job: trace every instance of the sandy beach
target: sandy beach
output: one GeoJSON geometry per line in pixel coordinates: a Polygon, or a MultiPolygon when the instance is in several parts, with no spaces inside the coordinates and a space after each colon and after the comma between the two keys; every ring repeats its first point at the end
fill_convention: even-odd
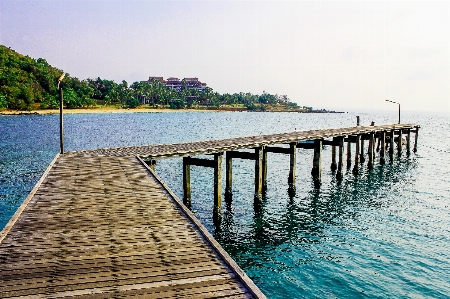
{"type": "MultiPolygon", "coordinates": [[[[101,108],[91,108],[69,109],[64,109],[64,114],[75,114],[98,113],[168,113],[191,112],[219,112],[219,110],[189,109],[165,109],[143,108],[126,109],[106,107],[101,108]]],[[[50,114],[59,114],[59,109],[46,109],[44,110],[18,111],[19,110],[6,110],[0,111],[0,114],[5,115],[30,115],[35,114],[39,115],[50,114]]]]}

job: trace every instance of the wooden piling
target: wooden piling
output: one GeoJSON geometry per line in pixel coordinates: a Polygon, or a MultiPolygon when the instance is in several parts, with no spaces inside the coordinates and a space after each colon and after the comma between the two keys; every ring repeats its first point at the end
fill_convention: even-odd
{"type": "Polygon", "coordinates": [[[191,195],[190,176],[190,165],[188,162],[189,157],[184,157],[183,160],[183,201],[184,205],[190,209],[191,209],[191,195]]]}
{"type": "Polygon", "coordinates": [[[403,137],[402,133],[403,133],[401,128],[399,131],[399,133],[397,146],[398,152],[398,153],[399,158],[402,154],[402,145],[403,147],[402,140],[402,135],[403,137]]]}
{"type": "Polygon", "coordinates": [[[337,178],[341,178],[342,177],[342,173],[343,155],[344,137],[341,137],[337,138],[339,141],[338,157],[337,174],[336,173],[337,178]]]}
{"type": "Polygon", "coordinates": [[[350,139],[347,143],[347,168],[350,168],[351,166],[352,160],[351,147],[351,143],[350,139]]]}
{"type": "Polygon", "coordinates": [[[220,218],[221,214],[222,196],[222,161],[223,153],[215,153],[214,156],[214,213],[215,219],[216,219],[220,218]]]}
{"type": "Polygon", "coordinates": [[[395,136],[395,130],[393,129],[389,132],[390,138],[389,153],[390,161],[392,164],[393,160],[394,152],[395,136]]]}
{"type": "Polygon", "coordinates": [[[322,143],[322,139],[316,139],[314,142],[315,147],[314,148],[313,168],[311,172],[314,180],[316,184],[321,182],[321,161],[322,143]]]}
{"type": "Polygon", "coordinates": [[[376,154],[377,150],[376,152],[377,137],[374,132],[374,137],[372,145],[372,148],[373,146],[372,151],[373,159],[375,159],[376,154]]]}
{"type": "Polygon", "coordinates": [[[355,159],[354,163],[353,172],[354,174],[358,174],[359,170],[359,166],[360,150],[361,135],[357,135],[356,137],[355,154],[355,159]]]}
{"type": "Polygon", "coordinates": [[[416,128],[415,133],[415,139],[413,151],[416,152],[417,152],[418,135],[419,131],[419,126],[414,127],[416,128]]]}
{"type": "Polygon", "coordinates": [[[268,171],[267,167],[268,159],[268,152],[267,152],[264,147],[263,153],[262,166],[262,188],[264,193],[267,189],[267,175],[268,171]]]}
{"type": "Polygon", "coordinates": [[[332,171],[336,171],[337,167],[336,158],[336,146],[334,145],[332,145],[332,158],[331,169],[332,171]]]}
{"type": "Polygon", "coordinates": [[[385,164],[385,150],[386,144],[385,146],[386,133],[387,132],[383,131],[379,134],[381,134],[380,141],[381,139],[380,156],[380,164],[385,164]]]}
{"type": "Polygon", "coordinates": [[[297,147],[297,143],[295,142],[291,143],[290,144],[290,168],[288,182],[290,184],[295,184],[296,178],[296,159],[297,147]]]}
{"type": "Polygon", "coordinates": [[[145,161],[146,164],[154,171],[155,171],[156,161],[157,160],[152,159],[150,160],[145,161]]]}
{"type": "Polygon", "coordinates": [[[374,142],[375,144],[374,136],[374,132],[370,133],[369,141],[368,158],[368,167],[370,170],[373,166],[374,158],[374,153],[373,155],[374,149],[374,142]]]}
{"type": "Polygon", "coordinates": [[[405,130],[407,131],[406,136],[407,141],[406,148],[406,152],[409,157],[410,153],[410,146],[411,130],[409,129],[405,130]]]}
{"type": "Polygon", "coordinates": [[[151,164],[150,167],[154,172],[156,168],[156,160],[151,160],[151,164]]]}
{"type": "Polygon", "coordinates": [[[261,200],[260,196],[262,193],[262,173],[263,151],[263,147],[258,147],[256,148],[255,149],[255,157],[256,155],[255,164],[255,197],[259,200],[261,200]]]}
{"type": "Polygon", "coordinates": [[[230,153],[228,151],[226,154],[226,187],[225,194],[226,198],[227,198],[231,197],[232,193],[232,157],[230,153]]]}
{"type": "Polygon", "coordinates": [[[364,163],[365,161],[365,152],[364,154],[365,148],[365,144],[364,146],[365,140],[365,135],[362,135],[361,137],[360,144],[361,142],[360,151],[360,163],[364,163]]]}

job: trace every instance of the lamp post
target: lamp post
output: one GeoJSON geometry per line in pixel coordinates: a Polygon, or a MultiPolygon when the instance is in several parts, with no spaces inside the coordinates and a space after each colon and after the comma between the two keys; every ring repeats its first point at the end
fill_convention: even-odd
{"type": "Polygon", "coordinates": [[[63,116],[63,90],[60,83],[63,79],[65,75],[65,73],[64,73],[59,77],[58,82],[58,88],[60,95],[60,153],[63,154],[64,152],[64,135],[63,116]]]}
{"type": "Polygon", "coordinates": [[[398,104],[398,124],[400,124],[400,114],[401,116],[400,111],[400,103],[399,103],[389,100],[386,99],[385,101],[396,104],[398,104]]]}

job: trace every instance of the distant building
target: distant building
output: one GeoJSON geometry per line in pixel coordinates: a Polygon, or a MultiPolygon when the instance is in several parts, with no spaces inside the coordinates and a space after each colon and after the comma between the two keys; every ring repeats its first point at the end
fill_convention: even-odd
{"type": "Polygon", "coordinates": [[[165,83],[164,79],[162,78],[164,77],[149,77],[148,83],[149,82],[152,80],[155,80],[160,82],[165,83]]]}
{"type": "Polygon", "coordinates": [[[199,81],[198,78],[185,78],[181,80],[179,78],[171,77],[167,78],[165,81],[163,77],[149,77],[148,83],[149,81],[155,80],[165,84],[166,88],[175,90],[179,92],[182,90],[183,86],[190,90],[196,89],[200,92],[204,90],[207,86],[207,84],[199,81]]]}
{"type": "Polygon", "coordinates": [[[182,88],[181,81],[177,78],[173,77],[169,77],[166,81],[166,88],[175,90],[179,92],[181,91],[181,86],[182,88]]]}

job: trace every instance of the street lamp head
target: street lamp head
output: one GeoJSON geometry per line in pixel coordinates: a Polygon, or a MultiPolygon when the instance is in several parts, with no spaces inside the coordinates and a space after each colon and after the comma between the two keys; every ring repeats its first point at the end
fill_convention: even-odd
{"type": "Polygon", "coordinates": [[[387,99],[385,99],[385,101],[390,102],[396,104],[398,104],[398,116],[399,114],[398,120],[398,124],[400,124],[400,103],[395,102],[387,99]]]}
{"type": "Polygon", "coordinates": [[[58,79],[58,91],[60,88],[60,84],[63,79],[65,75],[64,71],[62,74],[58,79]]]}
{"type": "Polygon", "coordinates": [[[387,99],[385,99],[385,101],[390,102],[395,104],[399,104],[399,105],[401,104],[387,99]]]}

